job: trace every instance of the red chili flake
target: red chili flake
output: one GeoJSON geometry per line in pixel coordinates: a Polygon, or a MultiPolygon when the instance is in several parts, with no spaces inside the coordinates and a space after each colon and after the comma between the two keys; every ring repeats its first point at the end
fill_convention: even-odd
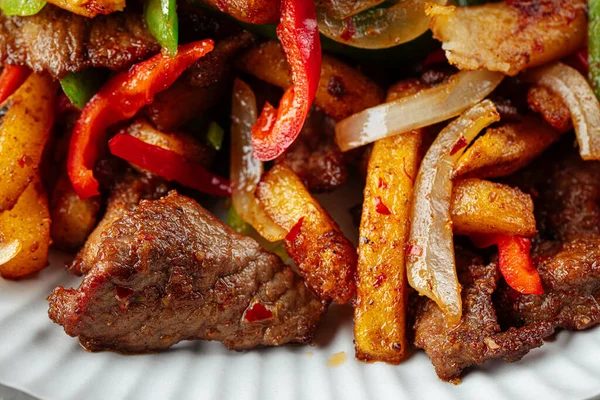
{"type": "Polygon", "coordinates": [[[253,322],[265,320],[270,319],[273,315],[271,311],[266,308],[263,304],[257,302],[245,311],[244,316],[245,320],[252,323],[253,322]]]}
{"type": "Polygon", "coordinates": [[[412,244],[408,246],[407,251],[408,255],[415,256],[421,256],[423,253],[423,248],[417,245],[412,244]]]}
{"type": "Polygon", "coordinates": [[[376,288],[379,287],[386,278],[386,275],[383,273],[378,276],[372,286],[376,288]]]}
{"type": "Polygon", "coordinates": [[[450,153],[451,156],[455,154],[462,149],[466,147],[468,143],[467,142],[466,138],[463,136],[462,135],[454,145],[450,153]]]}
{"type": "Polygon", "coordinates": [[[116,294],[119,299],[124,299],[134,294],[134,289],[118,286],[116,288],[116,294]]]}
{"type": "Polygon", "coordinates": [[[32,161],[31,157],[25,154],[23,154],[21,158],[18,161],[18,165],[22,168],[27,165],[31,163],[32,161]]]}
{"type": "Polygon", "coordinates": [[[345,28],[341,35],[340,34],[340,38],[346,41],[348,41],[352,39],[356,33],[356,31],[352,18],[350,17],[345,20],[345,28]]]}
{"type": "Polygon", "coordinates": [[[378,188],[388,188],[388,184],[380,177],[379,176],[378,184],[378,188]]]}
{"type": "Polygon", "coordinates": [[[375,200],[376,211],[380,214],[385,215],[389,215],[392,213],[391,212],[388,207],[384,204],[380,196],[378,196],[375,200]]]}
{"type": "Polygon", "coordinates": [[[300,231],[303,223],[304,217],[301,217],[298,221],[291,229],[285,237],[286,241],[293,242],[296,238],[300,231]]]}

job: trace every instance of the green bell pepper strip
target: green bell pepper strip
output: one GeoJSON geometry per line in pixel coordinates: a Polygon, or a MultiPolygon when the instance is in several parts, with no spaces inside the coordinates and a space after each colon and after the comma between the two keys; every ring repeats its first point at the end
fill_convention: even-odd
{"type": "Polygon", "coordinates": [[[596,0],[588,0],[588,16],[589,20],[588,29],[588,56],[589,80],[596,96],[600,99],[600,1],[596,0]]]}
{"type": "Polygon", "coordinates": [[[18,16],[28,16],[37,14],[46,4],[46,0],[0,0],[0,8],[6,15],[11,16],[15,15],[18,16]]]}
{"type": "Polygon", "coordinates": [[[148,0],[144,11],[146,23],[150,32],[154,37],[168,53],[173,56],[177,54],[178,38],[178,18],[176,10],[177,7],[176,0],[148,0]]]}
{"type": "Polygon", "coordinates": [[[61,86],[64,92],[75,107],[81,110],[87,103],[98,91],[102,85],[106,80],[108,76],[108,71],[93,68],[89,68],[78,72],[67,74],[64,78],[60,79],[61,86]]]}
{"type": "Polygon", "coordinates": [[[209,125],[206,137],[208,144],[216,150],[220,150],[222,147],[224,136],[224,131],[217,123],[213,121],[209,125]]]}

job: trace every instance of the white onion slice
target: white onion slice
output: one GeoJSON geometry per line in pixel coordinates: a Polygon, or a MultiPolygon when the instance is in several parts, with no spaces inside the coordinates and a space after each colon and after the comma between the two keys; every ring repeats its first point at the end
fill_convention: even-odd
{"type": "Polygon", "coordinates": [[[21,242],[18,240],[14,240],[7,243],[0,243],[0,265],[6,264],[8,262],[18,255],[22,248],[21,242]]]}
{"type": "Polygon", "coordinates": [[[254,192],[263,172],[263,163],[253,156],[251,138],[251,129],[257,118],[257,108],[254,94],[250,87],[240,80],[236,78],[234,85],[232,104],[231,147],[231,167],[232,199],[233,207],[241,218],[248,223],[262,236],[269,241],[273,242],[281,240],[285,237],[286,231],[274,223],[267,215],[256,198],[254,192]]]}
{"type": "Polygon", "coordinates": [[[445,83],[430,89],[423,90],[412,96],[405,97],[364,110],[345,119],[336,124],[336,141],[343,152],[381,139],[428,126],[454,117],[485,98],[498,86],[504,77],[502,73],[483,70],[475,71],[462,71],[453,76],[445,83]]]}
{"type": "Polygon", "coordinates": [[[407,275],[409,284],[422,295],[426,296],[436,302],[444,314],[448,325],[453,326],[460,322],[462,313],[461,288],[457,277],[454,253],[453,235],[450,210],[453,185],[452,178],[455,165],[467,146],[471,143],[481,130],[494,122],[499,121],[500,117],[493,103],[488,99],[471,108],[441,131],[425,155],[416,178],[413,194],[413,203],[411,211],[411,228],[408,242],[407,259],[407,275]]]}
{"type": "Polygon", "coordinates": [[[525,80],[547,88],[554,93],[560,96],[570,111],[578,142],[581,157],[585,160],[600,160],[600,103],[595,95],[586,78],[575,69],[560,62],[530,70],[524,75],[525,80]]]}

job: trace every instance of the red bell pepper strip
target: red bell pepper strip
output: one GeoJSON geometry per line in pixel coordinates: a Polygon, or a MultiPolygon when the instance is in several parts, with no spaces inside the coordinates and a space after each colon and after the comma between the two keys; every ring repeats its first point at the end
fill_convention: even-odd
{"type": "Polygon", "coordinates": [[[92,171],[97,160],[101,146],[101,141],[108,127],[120,121],[131,118],[144,106],[151,103],[155,95],[169,87],[190,65],[213,49],[213,40],[203,40],[185,45],[179,46],[177,55],[173,57],[166,55],[158,54],[147,60],[132,66],[128,71],[120,73],[109,79],[95,96],[84,107],[72,134],[67,162],[67,167],[70,179],[77,194],[83,199],[99,194],[97,181],[94,177],[92,171]]]}
{"type": "Polygon", "coordinates": [[[544,293],[540,276],[530,256],[531,240],[528,238],[497,234],[499,235],[486,235],[471,239],[477,247],[484,248],[494,245],[498,245],[499,261],[499,269],[508,285],[517,291],[523,294],[540,294],[544,293]]]}
{"type": "Polygon", "coordinates": [[[145,142],[131,135],[119,133],[109,141],[109,148],[112,154],[170,181],[175,181],[187,187],[216,196],[231,196],[231,186],[228,180],[212,174],[202,166],[191,161],[176,152],[154,145],[145,142]]]}
{"type": "Polygon", "coordinates": [[[281,11],[280,22],[277,28],[277,33],[292,69],[293,85],[288,88],[281,99],[278,111],[268,103],[252,129],[252,140],[254,156],[261,161],[266,161],[274,159],[284,152],[293,142],[300,132],[307,116],[318,88],[321,66],[321,49],[314,2],[305,0],[282,0],[281,5],[281,11]]]}
{"type": "Polygon", "coordinates": [[[27,78],[30,75],[31,71],[29,68],[21,66],[5,65],[0,76],[0,103],[4,102],[7,98],[15,92],[27,78]]]}

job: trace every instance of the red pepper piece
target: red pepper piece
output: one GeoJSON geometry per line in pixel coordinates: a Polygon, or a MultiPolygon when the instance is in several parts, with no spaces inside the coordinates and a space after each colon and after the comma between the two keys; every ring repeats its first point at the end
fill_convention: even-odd
{"type": "Polygon", "coordinates": [[[387,206],[383,201],[380,196],[379,196],[375,198],[375,206],[377,213],[384,215],[391,215],[391,212],[387,206]]]}
{"type": "Polygon", "coordinates": [[[268,310],[263,304],[257,302],[245,311],[244,318],[249,322],[255,322],[269,319],[273,317],[272,311],[268,310]]]}
{"type": "Polygon", "coordinates": [[[469,144],[464,136],[461,136],[457,142],[456,142],[451,150],[450,155],[452,156],[462,149],[466,147],[469,144]]]}
{"type": "Polygon", "coordinates": [[[112,154],[168,180],[175,181],[187,187],[216,196],[231,196],[231,186],[228,180],[212,174],[202,166],[191,161],[173,151],[150,144],[130,135],[119,133],[109,141],[109,148],[112,154]]]}
{"type": "Polygon", "coordinates": [[[284,152],[293,142],[300,132],[310,109],[318,87],[321,65],[321,49],[314,2],[303,0],[283,0],[281,4],[281,11],[280,22],[277,28],[277,33],[292,69],[293,85],[288,88],[281,99],[278,110],[267,104],[252,129],[252,140],[254,156],[258,159],[264,161],[273,160],[284,152]]]}
{"type": "Polygon", "coordinates": [[[21,66],[5,65],[0,76],[0,103],[4,102],[7,98],[15,92],[27,78],[30,75],[31,71],[29,68],[21,66]]]}
{"type": "Polygon", "coordinates": [[[291,242],[293,242],[297,236],[300,232],[303,223],[304,217],[301,217],[298,221],[290,230],[285,237],[286,241],[291,242]]]}
{"type": "Polygon", "coordinates": [[[479,247],[488,247],[494,244],[498,246],[499,260],[499,269],[508,285],[517,291],[523,294],[540,294],[544,293],[540,276],[530,256],[531,240],[528,238],[504,235],[488,235],[473,241],[479,247]]]}
{"type": "Polygon", "coordinates": [[[166,55],[158,54],[147,60],[132,66],[128,71],[120,73],[111,78],[86,105],[83,110],[73,132],[70,144],[67,165],[68,173],[76,193],[83,199],[99,194],[97,181],[94,177],[92,171],[97,160],[101,146],[101,140],[107,128],[120,121],[131,118],[144,106],[151,103],[155,95],[167,88],[193,63],[213,49],[213,40],[203,40],[185,45],[179,46],[177,55],[173,57],[166,55]]]}

